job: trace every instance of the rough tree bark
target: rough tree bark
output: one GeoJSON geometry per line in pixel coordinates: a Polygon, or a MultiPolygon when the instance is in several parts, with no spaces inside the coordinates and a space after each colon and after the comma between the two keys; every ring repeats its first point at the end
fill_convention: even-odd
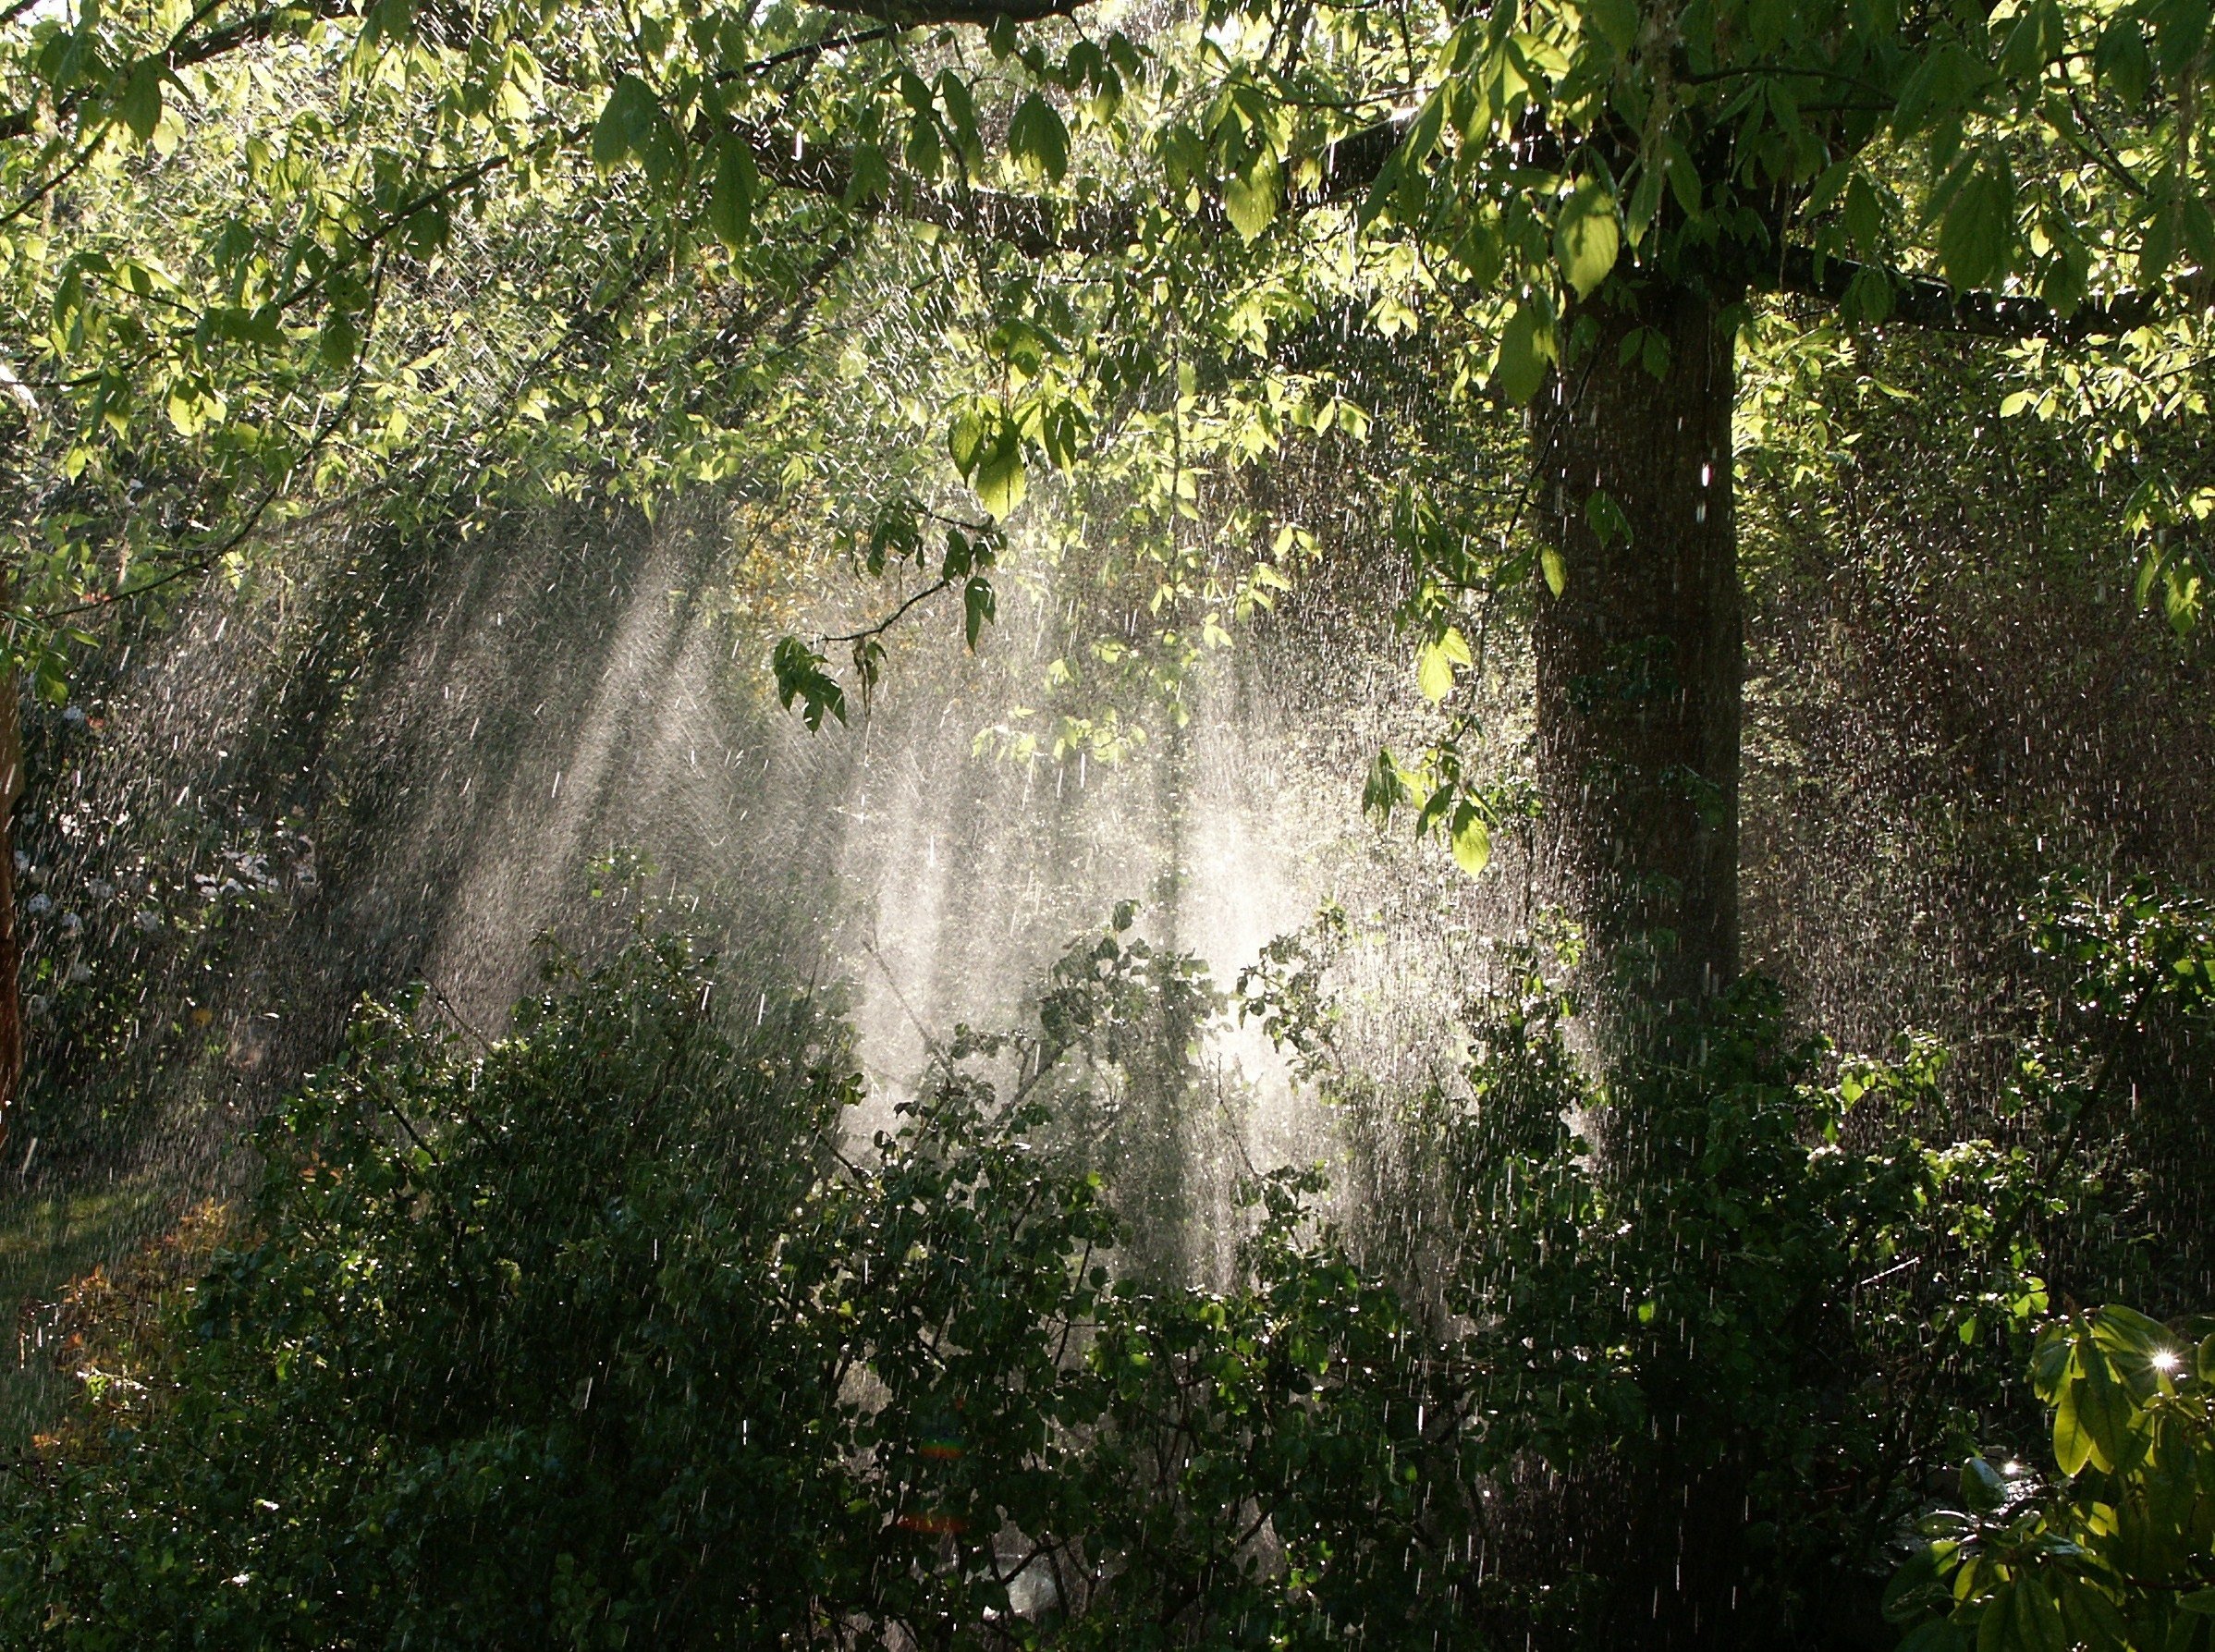
{"type": "Polygon", "coordinates": [[[1732,480],[1732,334],[1716,300],[1703,293],[1648,293],[1636,310],[1595,306],[1585,313],[1598,334],[1557,379],[1533,426],[1549,541],[1561,557],[1562,591],[1540,596],[1536,630],[1539,782],[1557,867],[1570,908],[1585,926],[1603,1019],[1699,1000],[1725,987],[1738,972],[1738,787],[1743,640],[1732,480]]]}
{"type": "MultiPolygon", "coordinates": [[[[1738,830],[1743,637],[1732,490],[1733,329],[1713,295],[1667,289],[1639,294],[1636,308],[1593,305],[1581,320],[1597,335],[1571,358],[1533,425],[1548,540],[1562,560],[1560,595],[1540,594],[1536,631],[1539,783],[1562,897],[1586,933],[1586,1023],[1624,1078],[1693,1022],[1681,1015],[1730,985],[1738,970],[1738,830]]],[[[1584,1490],[1612,1514],[1605,1621],[1617,1645],[1712,1649],[1761,1644],[1742,1543],[1745,1467],[1727,1450],[1719,1462],[1704,1455],[1717,1433],[1698,1394],[1653,1392],[1653,1454],[1630,1484],[1611,1476],[1584,1490]]],[[[1635,1182],[1654,1172],[1658,1134],[1626,1098],[1594,1125],[1602,1175],[1635,1182]]]]}

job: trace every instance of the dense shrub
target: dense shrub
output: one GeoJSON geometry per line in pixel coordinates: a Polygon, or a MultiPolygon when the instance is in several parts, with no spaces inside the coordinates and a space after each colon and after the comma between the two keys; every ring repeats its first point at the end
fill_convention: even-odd
{"type": "Polygon", "coordinates": [[[2048,1325],[2037,1341],[2030,1370],[2038,1397],[2052,1409],[2051,1443],[2057,1472],[2050,1480],[2019,1461],[1970,1456],[1961,1469],[1958,1506],[1933,1510],[1918,1524],[1923,1539],[1887,1593],[1888,1616],[1913,1627],[1903,1646],[1915,1652],[2087,1646],[2189,1652],[2215,1645],[2215,1319],[2202,1315],[2171,1327],[2116,1304],[2048,1325]]]}
{"type": "Polygon", "coordinates": [[[1165,1219],[1143,1138],[1202,1099],[1200,1043],[1217,999],[1193,964],[1138,941],[1127,910],[1052,972],[1031,1031],[951,1034],[895,1125],[862,1148],[848,1123],[863,1095],[834,1005],[735,990],[680,941],[650,941],[524,1005],[505,1042],[471,1050],[398,1011],[364,1012],[349,1059],[264,1130],[261,1190],[131,1374],[18,1476],[0,1534],[0,1639],[52,1646],[1381,1646],[1534,1644],[1888,1644],[1876,1602],[1896,1523],[1923,1505],[1925,1470],[2033,1421],[2004,1378],[2048,1317],[2048,1236],[2099,1232],[2126,1056],[2157,1008],[2197,1015],[2211,984],[2206,912],[2135,894],[2132,905],[2064,908],[2045,928],[2074,1018],[2021,1054],[2003,1138],[1930,1142],[1942,1058],[1911,1041],[1893,1060],[1840,1062],[1788,1029],[1778,993],[1755,981],[1602,1082],[1571,1053],[1569,1007],[1534,967],[1509,994],[1471,1006],[1467,1064],[1418,1095],[1391,1096],[1333,1063],[1328,951],[1344,921],[1277,948],[1242,985],[1242,1004],[1346,1109],[1355,1142],[1401,1142],[1396,1166],[1358,1152],[1338,1227],[1317,1170],[1247,1177],[1230,1277],[1200,1285],[1166,1245],[1129,1246],[1132,1215],[1165,1219]]]}

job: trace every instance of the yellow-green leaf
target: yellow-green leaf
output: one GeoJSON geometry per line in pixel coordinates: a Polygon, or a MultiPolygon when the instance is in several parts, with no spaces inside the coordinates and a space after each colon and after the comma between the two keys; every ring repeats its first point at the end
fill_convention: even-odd
{"type": "Polygon", "coordinates": [[[1419,652],[1417,667],[1418,687],[1426,698],[1435,703],[1446,697],[1453,689],[1455,666],[1467,667],[1474,661],[1466,641],[1457,628],[1450,627],[1439,639],[1427,644],[1419,652]]]}
{"type": "Polygon", "coordinates": [[[1275,160],[1266,154],[1256,159],[1245,174],[1228,180],[1223,187],[1224,210],[1242,240],[1250,243],[1262,234],[1277,215],[1279,191],[1279,173],[1275,160]]]}
{"type": "Polygon", "coordinates": [[[1457,863],[1471,876],[1480,875],[1487,865],[1491,855],[1488,824],[1474,804],[1463,802],[1457,811],[1450,838],[1452,853],[1457,863]]]}
{"type": "Polygon", "coordinates": [[[1589,177],[1580,179],[1558,214],[1554,241],[1555,255],[1563,275],[1580,298],[1587,296],[1609,275],[1618,259],[1621,242],[1617,206],[1612,191],[1597,180],[1589,177]]]}

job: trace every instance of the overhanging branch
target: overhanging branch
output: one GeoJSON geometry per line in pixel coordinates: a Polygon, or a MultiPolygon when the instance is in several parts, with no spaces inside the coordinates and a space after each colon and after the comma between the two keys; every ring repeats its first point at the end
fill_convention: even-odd
{"type": "Polygon", "coordinates": [[[1857,278],[1873,270],[1890,286],[1888,322],[1994,339],[2022,340],[2043,339],[2063,344],[2121,335],[2188,308],[2184,292],[2141,291],[2079,305],[2065,314],[2039,300],[1959,288],[1929,277],[1880,269],[1850,260],[1818,256],[1809,249],[1792,246],[1766,281],[1756,280],[1756,288],[1839,303],[1857,278]]]}
{"type": "MultiPolygon", "coordinates": [[[[214,60],[248,45],[260,43],[283,31],[300,30],[317,19],[336,19],[361,15],[361,0],[307,0],[303,3],[264,9],[200,35],[180,31],[157,56],[167,71],[214,60]]],[[[33,134],[38,125],[37,110],[33,107],[0,115],[0,141],[12,141],[33,134]]],[[[105,89],[80,87],[60,99],[52,112],[57,124],[78,111],[89,98],[105,89]]]]}
{"type": "Polygon", "coordinates": [[[1091,4],[1093,0],[918,0],[912,5],[899,0],[814,0],[817,8],[866,16],[900,28],[964,24],[988,28],[998,22],[1023,24],[1067,17],[1091,4]]]}
{"type": "MultiPolygon", "coordinates": [[[[896,171],[882,192],[854,206],[863,215],[904,219],[984,238],[1030,257],[1096,252],[1128,245],[1137,228],[1136,215],[989,189],[944,187],[896,171]]],[[[854,177],[851,153],[809,143],[788,132],[758,123],[740,121],[728,127],[746,141],[761,176],[777,186],[842,202],[852,198],[854,177]]]]}

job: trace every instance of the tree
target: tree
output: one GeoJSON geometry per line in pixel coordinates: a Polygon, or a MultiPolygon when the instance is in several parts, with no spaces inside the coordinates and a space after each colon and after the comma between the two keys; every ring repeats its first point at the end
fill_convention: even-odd
{"type": "MultiPolygon", "coordinates": [[[[14,12],[3,119],[11,338],[33,388],[62,398],[40,459],[16,477],[31,657],[82,599],[146,595],[238,555],[256,533],[426,441],[407,432],[446,389],[447,452],[484,453],[490,431],[544,415],[555,364],[525,340],[631,329],[693,269],[718,280],[759,275],[759,249],[814,232],[831,252],[894,221],[984,249],[973,374],[940,400],[955,466],[996,516],[1021,503],[1026,471],[1102,465],[1112,439],[1136,443],[1170,479],[1144,530],[1168,566],[1206,467],[1264,459],[1298,425],[1322,431],[1347,392],[1328,363],[1289,375],[1279,360],[1319,314],[1363,310],[1384,333],[1427,324],[1499,401],[1531,405],[1529,497],[1544,549],[1436,580],[1421,624],[1451,691],[1455,604],[1536,570],[1540,788],[1559,863],[1623,1010],[1697,1000],[1736,973],[1736,761],[1742,660],[1730,445],[1735,333],[1757,295],[1836,306],[1849,323],[1935,326],[2043,347],[2035,372],[2074,350],[2130,379],[2191,373],[2214,234],[2196,112],[2209,69],[2209,20],[2195,5],[1540,4],[1456,9],[1211,4],[1187,31],[1095,36],[1067,0],[751,12],[496,6],[475,13],[324,0],[285,7],[14,12]],[[463,393],[425,348],[452,303],[494,339],[498,394],[463,393]],[[545,260],[496,301],[472,285],[520,242],[545,260]],[[113,493],[166,489],[181,535],[113,493]],[[255,214],[223,186],[236,167],[270,201],[255,214]],[[183,146],[202,151],[187,200],[171,195],[183,146]],[[1352,267],[1325,255],[1352,220],[1352,267]]],[[[562,473],[641,491],[731,473],[742,398],[674,422],[591,402],[562,473]]],[[[2128,507],[2148,541],[2140,590],[2188,624],[2199,601],[2198,478],[2149,476],[2128,507]]],[[[1449,736],[1420,780],[1426,809],[1476,864],[1488,812],[1449,736]]],[[[780,655],[780,687],[824,716],[837,686],[819,653],[780,655]]],[[[989,613],[987,573],[949,543],[936,585],[964,585],[972,629],[989,613]]],[[[912,529],[872,538],[875,568],[924,553],[912,529]]]]}
{"type": "Polygon", "coordinates": [[[1847,316],[2069,345],[2133,334],[2156,317],[2197,312],[2187,284],[2166,284],[2206,220],[2186,134],[2205,21],[2129,10],[1734,6],[1664,8],[1618,5],[1531,13],[1499,7],[1446,33],[1437,78],[1370,194],[1372,223],[1401,226],[1439,264],[1518,297],[1500,335],[1493,383],[1510,400],[1534,402],[1531,462],[1550,550],[1536,625],[1541,789],[1583,912],[1603,951],[1641,977],[1634,999],[1649,1007],[1704,997],[1736,974],[1736,786],[1742,646],[1732,489],[1732,342],[1745,302],[1764,290],[1840,305],[1847,316]],[[1948,282],[1903,271],[1935,262],[1948,282]]]}

